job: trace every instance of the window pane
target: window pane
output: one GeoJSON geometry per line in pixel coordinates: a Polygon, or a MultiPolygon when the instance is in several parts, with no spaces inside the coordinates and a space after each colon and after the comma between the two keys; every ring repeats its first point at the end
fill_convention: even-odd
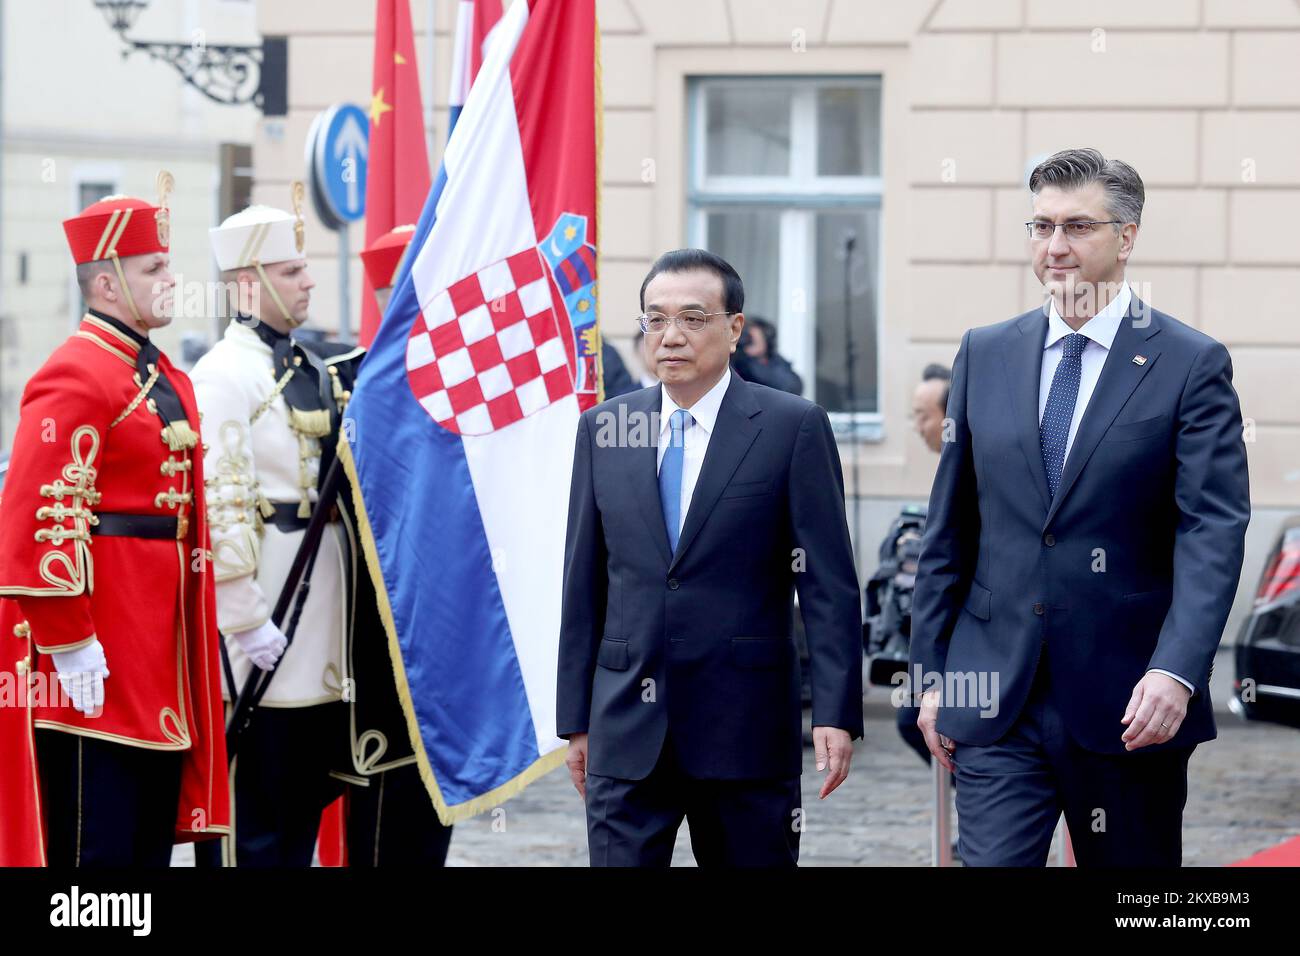
{"type": "Polygon", "coordinates": [[[791,137],[790,133],[792,93],[789,89],[775,89],[768,85],[746,86],[709,86],[706,98],[707,132],[707,154],[706,175],[784,176],[789,174],[791,137]]]}
{"type": "Polygon", "coordinates": [[[815,230],[816,308],[816,401],[830,412],[875,412],[879,411],[877,371],[877,268],[879,249],[879,210],[845,212],[817,212],[815,230]],[[848,314],[846,319],[846,276],[845,237],[850,231],[857,236],[848,273],[848,314]]]}
{"type": "Polygon", "coordinates": [[[818,175],[834,175],[879,176],[879,128],[880,96],[879,89],[858,87],[822,87],[817,93],[818,127],[818,175]]]}
{"type": "Polygon", "coordinates": [[[113,184],[100,182],[81,182],[79,186],[79,205],[76,210],[77,214],[82,210],[107,196],[112,194],[114,190],[113,184]]]}
{"type": "Polygon", "coordinates": [[[767,318],[775,322],[779,303],[778,275],[779,271],[779,211],[766,209],[753,211],[722,209],[707,212],[706,248],[729,262],[741,276],[745,289],[745,312],[767,318]]]}

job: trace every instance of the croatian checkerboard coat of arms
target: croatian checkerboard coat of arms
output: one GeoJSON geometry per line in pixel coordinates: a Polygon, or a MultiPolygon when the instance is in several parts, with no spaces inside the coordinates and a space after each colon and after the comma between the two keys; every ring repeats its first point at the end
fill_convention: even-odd
{"type": "Polygon", "coordinates": [[[573,393],[583,409],[595,403],[597,386],[596,250],[587,240],[587,218],[564,212],[538,246],[530,246],[459,279],[434,298],[413,322],[406,350],[407,379],[417,401],[439,425],[458,435],[484,435],[508,426],[573,393]]]}

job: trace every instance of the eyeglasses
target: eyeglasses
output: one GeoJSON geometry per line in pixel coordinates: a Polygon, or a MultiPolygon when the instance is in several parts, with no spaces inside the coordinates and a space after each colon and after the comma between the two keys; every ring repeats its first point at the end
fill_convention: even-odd
{"type": "Polygon", "coordinates": [[[1104,224],[1121,224],[1120,220],[1098,221],[1073,220],[1062,223],[1055,223],[1044,220],[1034,220],[1025,223],[1029,237],[1035,240],[1044,240],[1050,238],[1054,233],[1057,227],[1061,227],[1068,238],[1083,238],[1091,235],[1096,226],[1104,224]]]}
{"type": "Polygon", "coordinates": [[[698,310],[685,310],[672,317],[656,312],[648,312],[638,316],[638,323],[644,333],[655,334],[666,331],[670,323],[675,323],[679,329],[694,332],[702,331],[711,316],[722,315],[728,316],[738,314],[731,312],[722,312],[708,313],[698,310]]]}

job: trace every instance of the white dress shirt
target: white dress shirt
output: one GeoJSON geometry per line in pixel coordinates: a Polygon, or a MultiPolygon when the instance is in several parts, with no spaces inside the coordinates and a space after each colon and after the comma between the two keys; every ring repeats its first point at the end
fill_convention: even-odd
{"type": "MultiPolygon", "coordinates": [[[[1128,312],[1132,296],[1131,290],[1126,283],[1104,309],[1088,320],[1078,331],[1089,338],[1081,357],[1081,376],[1078,394],[1065,448],[1065,460],[1067,460],[1082,418],[1087,408],[1120,325],[1128,312]]],[[[1063,338],[1073,331],[1059,314],[1053,297],[1050,306],[1040,379],[1039,418],[1041,424],[1046,407],[1053,377],[1064,353],[1063,338]]],[[[1152,671],[1172,677],[1195,693],[1195,689],[1189,681],[1166,670],[1153,668],[1152,671]]]]}
{"type": "MultiPolygon", "coordinates": [[[[694,489],[699,477],[710,439],[715,427],[721,403],[731,380],[729,365],[721,379],[687,411],[694,421],[684,429],[682,482],[678,533],[682,531],[689,509],[694,489]]],[[[662,387],[661,392],[660,426],[657,453],[657,472],[661,466],[671,438],[671,415],[680,408],[669,395],[667,387],[662,387]]]]}
{"type": "MultiPolygon", "coordinates": [[[[1080,423],[1088,405],[1121,322],[1128,311],[1132,295],[1128,285],[1124,284],[1118,294],[1098,313],[1087,321],[1078,331],[1089,339],[1081,356],[1081,378],[1073,416],[1067,438],[1063,462],[1067,460],[1080,423]]],[[[1039,421],[1043,419],[1053,378],[1064,352],[1063,338],[1073,332],[1060,315],[1053,296],[1051,301],[1040,376],[1039,421]]]]}

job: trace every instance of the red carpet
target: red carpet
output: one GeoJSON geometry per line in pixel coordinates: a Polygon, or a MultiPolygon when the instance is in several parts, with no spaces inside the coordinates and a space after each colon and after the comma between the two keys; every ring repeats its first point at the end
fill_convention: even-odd
{"type": "Polygon", "coordinates": [[[1300,835],[1277,845],[1234,863],[1230,866],[1249,867],[1300,867],[1300,835]]]}

